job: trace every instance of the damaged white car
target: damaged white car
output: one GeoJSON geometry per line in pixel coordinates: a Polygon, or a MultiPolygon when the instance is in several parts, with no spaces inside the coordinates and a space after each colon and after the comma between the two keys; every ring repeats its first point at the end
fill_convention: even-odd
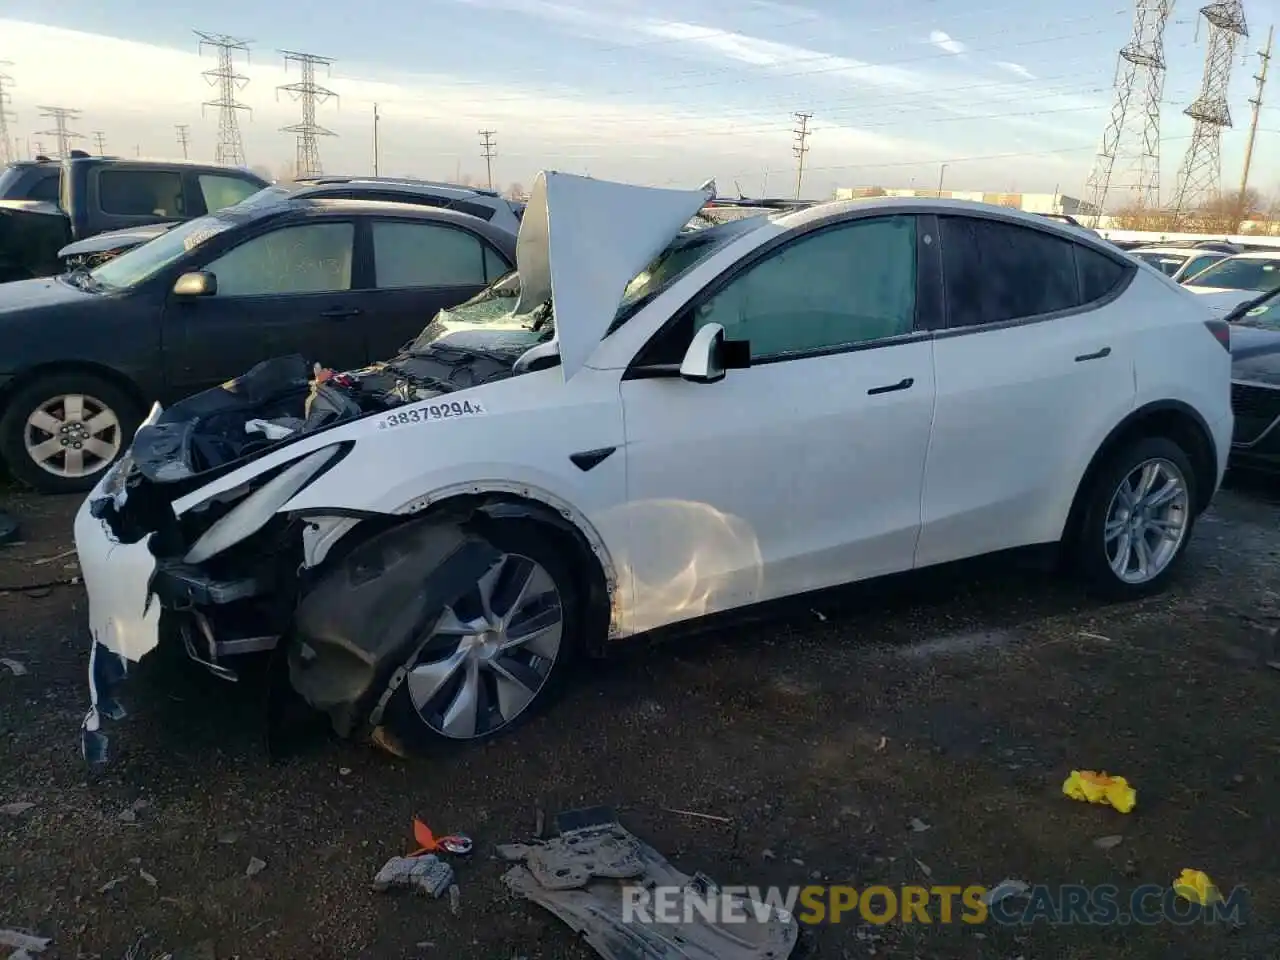
{"type": "Polygon", "coordinates": [[[654,189],[548,172],[538,176],[518,235],[518,269],[463,306],[441,312],[400,356],[367,369],[317,377],[304,357],[271,359],[234,381],[153,413],[80,510],[74,532],[90,602],[92,707],[83,726],[87,758],[106,759],[105,721],[124,716],[117,688],[130,666],[164,641],[227,679],[235,676],[237,654],[277,648],[294,689],[346,736],[369,736],[406,753],[432,739],[474,740],[500,733],[549,696],[574,656],[600,656],[614,639],[835,585],[1026,545],[1061,545],[1094,584],[1116,596],[1137,595],[1165,584],[1223,474],[1231,437],[1229,328],[1194,297],[1086,232],[1018,211],[953,201],[905,199],[841,202],[688,230],[710,192],[654,189]]]}

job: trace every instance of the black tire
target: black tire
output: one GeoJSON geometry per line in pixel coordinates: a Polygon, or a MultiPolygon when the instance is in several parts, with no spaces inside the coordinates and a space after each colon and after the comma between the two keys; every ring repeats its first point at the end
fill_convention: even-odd
{"type": "Polygon", "coordinates": [[[90,373],[67,371],[42,376],[21,388],[10,398],[0,419],[0,450],[12,475],[30,487],[45,493],[75,493],[90,491],[106,470],[127,448],[143,416],[140,405],[129,393],[103,377],[90,373]],[[116,455],[107,463],[92,463],[93,470],[74,477],[60,476],[41,467],[27,452],[24,439],[28,417],[49,400],[65,394],[78,394],[93,398],[115,414],[120,442],[116,455]]]}
{"type": "Polygon", "coordinates": [[[1199,498],[1196,474],[1190,457],[1175,441],[1162,436],[1148,436],[1129,443],[1113,454],[1095,475],[1085,495],[1080,523],[1073,537],[1073,559],[1078,570],[1095,593],[1112,600],[1131,600],[1159,592],[1165,588],[1181,562],[1193,532],[1199,498]],[[1156,459],[1167,461],[1180,472],[1187,491],[1186,525],[1181,540],[1172,558],[1158,574],[1143,583],[1128,583],[1113,571],[1106,551],[1105,532],[1108,511],[1121,483],[1142,463],[1156,459]]]}
{"type": "Polygon", "coordinates": [[[436,731],[420,716],[411,699],[408,681],[401,682],[387,704],[382,725],[373,732],[373,743],[391,753],[404,757],[437,755],[442,751],[470,746],[506,735],[545,709],[559,697],[573,672],[582,649],[585,614],[579,580],[573,572],[572,559],[561,539],[538,522],[520,520],[493,520],[483,527],[484,538],[501,553],[524,557],[542,567],[550,577],[559,596],[562,628],[560,647],[547,675],[531,701],[515,718],[494,729],[468,738],[453,738],[436,731]]]}

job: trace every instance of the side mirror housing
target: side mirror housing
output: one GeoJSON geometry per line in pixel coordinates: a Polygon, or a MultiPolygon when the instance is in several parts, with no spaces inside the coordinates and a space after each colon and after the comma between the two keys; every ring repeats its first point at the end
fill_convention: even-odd
{"type": "Polygon", "coordinates": [[[713,383],[723,379],[728,369],[744,369],[750,367],[750,346],[747,340],[727,340],[723,326],[716,323],[708,323],[698,329],[685,353],[679,369],[679,376],[688,381],[700,383],[713,383]]]}
{"type": "Polygon", "coordinates": [[[215,295],[217,291],[217,280],[215,274],[205,271],[195,271],[182,274],[177,278],[172,289],[173,295],[181,297],[198,297],[215,295]]]}

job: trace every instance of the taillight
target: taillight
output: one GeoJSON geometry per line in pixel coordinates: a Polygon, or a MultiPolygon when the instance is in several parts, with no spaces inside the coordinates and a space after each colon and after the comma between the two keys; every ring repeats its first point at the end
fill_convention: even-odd
{"type": "Polygon", "coordinates": [[[1222,320],[1216,319],[1203,322],[1211,334],[1223,348],[1230,352],[1231,337],[1230,334],[1230,325],[1222,320]]]}

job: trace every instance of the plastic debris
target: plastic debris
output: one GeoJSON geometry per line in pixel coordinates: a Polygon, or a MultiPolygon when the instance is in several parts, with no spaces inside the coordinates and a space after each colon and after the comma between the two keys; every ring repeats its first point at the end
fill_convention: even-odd
{"type": "Polygon", "coordinates": [[[122,876],[120,877],[116,877],[103,884],[98,890],[99,893],[105,893],[110,891],[128,878],[122,876]]]}
{"type": "Polygon", "coordinates": [[[1173,882],[1172,886],[1176,895],[1191,902],[1204,906],[1219,901],[1221,897],[1217,888],[1209,877],[1204,872],[1185,867],[1173,882]]]}
{"type": "Polygon", "coordinates": [[[1118,846],[1123,840],[1123,835],[1110,835],[1097,838],[1093,841],[1093,845],[1099,849],[1108,850],[1118,846]]]}
{"type": "Polygon", "coordinates": [[[1132,811],[1136,804],[1136,790],[1130,786],[1125,778],[1087,770],[1073,770],[1062,786],[1063,793],[1070,798],[1084,802],[1109,805],[1120,812],[1126,814],[1132,811]]]}
{"type": "Polygon", "coordinates": [[[14,949],[14,953],[10,955],[10,960],[21,960],[34,954],[43,953],[52,941],[51,938],[38,937],[15,930],[9,929],[0,929],[0,946],[14,949]]]}
{"type": "Polygon", "coordinates": [[[158,885],[158,881],[156,877],[144,869],[139,869],[139,876],[149,885],[154,888],[158,885]]]}
{"type": "Polygon", "coordinates": [[[430,828],[421,819],[413,818],[413,834],[418,847],[407,856],[414,857],[427,853],[434,853],[442,850],[448,853],[463,855],[471,853],[474,845],[472,840],[464,834],[453,834],[436,838],[430,828]]]}
{"type": "Polygon", "coordinates": [[[251,857],[245,871],[245,877],[252,877],[262,872],[267,866],[266,862],[256,857],[251,857]]]}
{"type": "Polygon", "coordinates": [[[989,906],[1009,898],[1026,896],[1030,891],[1030,885],[1021,880],[1007,878],[988,890],[981,899],[984,904],[989,906]]]}
{"type": "Polygon", "coordinates": [[[914,832],[923,832],[930,829],[930,825],[919,818],[913,817],[909,822],[910,829],[914,832]]]}
{"type": "Polygon", "coordinates": [[[36,806],[33,802],[19,801],[13,802],[0,806],[0,814],[12,816],[19,816],[36,806]]]}
{"type": "Polygon", "coordinates": [[[0,664],[7,668],[13,676],[21,676],[26,675],[28,671],[24,664],[16,660],[9,658],[0,658],[0,664]]]}
{"type": "Polygon", "coordinates": [[[394,857],[387,861],[373,880],[373,889],[380,892],[395,887],[409,887],[438,899],[453,884],[454,872],[451,865],[431,853],[419,856],[405,857],[394,857]]]}

